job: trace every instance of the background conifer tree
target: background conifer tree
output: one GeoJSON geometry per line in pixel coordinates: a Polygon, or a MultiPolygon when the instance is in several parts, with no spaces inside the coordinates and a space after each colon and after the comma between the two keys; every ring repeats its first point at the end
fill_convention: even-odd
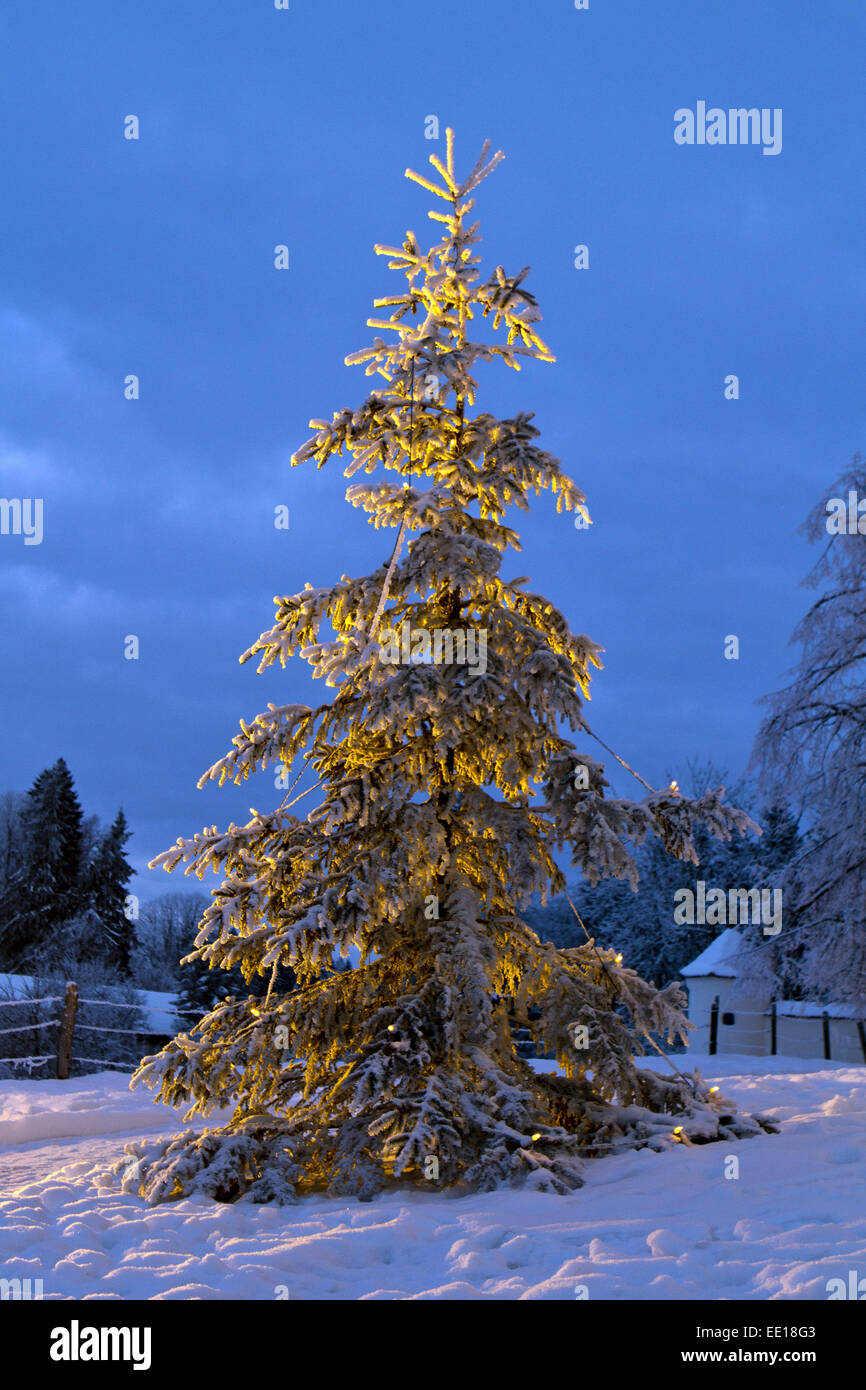
{"type": "Polygon", "coordinates": [[[590,734],[581,707],[601,649],[523,580],[501,578],[502,555],[520,544],[505,515],[545,489],[557,494],[557,510],[586,512],[584,497],[553,456],[539,448],[531,414],[474,414],[479,363],[554,360],[534,327],[540,318],[523,271],[480,276],[470,195],[501,159],[486,147],[467,179],[457,180],[450,130],[444,162],[433,154],[434,180],[408,174],[435,196],[442,240],[425,252],[410,231],[400,247],[376,247],[409,284],[377,301],[373,345],[348,357],[384,382],[360,406],[311,423],[316,433],[293,458],[295,464],[349,454],[346,475],[385,475],[349,486],[347,497],[376,527],[397,529],[394,551],[374,573],[278,598],[275,624],[242,656],[265,669],[298,653],[337,694],[327,704],[274,706],[242,726],[232,749],[202,778],[238,782],[279,762],[313,769],[320,803],[302,819],[288,794],[280,808],[179,842],[153,863],[224,874],[197,936],[200,959],[268,978],[279,964],[294,969],[298,990],[227,999],[138,1070],[137,1077],[192,1113],[234,1105],[228,1127],[135,1148],[123,1184],[154,1202],[197,1190],[219,1197],[290,1201],[315,1188],[367,1198],[394,1179],[487,1189],[506,1179],[562,1192],[580,1183],[580,1157],[636,1143],[665,1146],[677,1125],[704,1139],[761,1131],[695,1079],[658,1075],[633,1063],[644,1036],[684,1034],[683,995],[675,985],[658,992],[608,951],[543,945],[519,914],[533,894],[564,886],[553,853],[567,846],[586,877],[635,875],[627,840],[656,835],[673,855],[694,860],[693,837],[698,823],[724,839],[748,821],[713,792],[691,801],[669,786],[637,801],[608,797],[603,766],[566,736],[590,734]],[[388,635],[408,623],[411,632],[486,633],[486,666],[434,660],[422,639],[405,665],[382,660],[388,635]],[[535,1030],[566,1074],[538,1074],[516,1053],[503,1000],[540,1012],[535,1030]],[[356,946],[358,967],[336,974],[334,964],[356,946]],[[469,336],[477,319],[489,320],[491,342],[469,336]]]}
{"type": "Polygon", "coordinates": [[[9,968],[20,970],[38,961],[52,946],[63,924],[76,915],[86,903],[86,892],[82,869],[84,839],[82,810],[69,768],[61,757],[54,765],[39,774],[26,797],[21,817],[23,847],[17,871],[6,891],[7,916],[2,944],[3,954],[9,968]]]}
{"type": "MultiPolygon", "coordinates": [[[[238,965],[229,969],[211,967],[197,955],[190,959],[185,957],[180,967],[177,1006],[181,1017],[204,1016],[220,1002],[246,992],[255,1000],[265,997],[271,984],[271,977],[253,976],[247,984],[238,965]]],[[[283,996],[297,988],[297,981],[293,971],[287,967],[279,966],[272,986],[283,996]]]]}
{"type": "Polygon", "coordinates": [[[110,828],[100,839],[87,873],[87,892],[89,912],[98,933],[99,948],[107,964],[115,968],[122,977],[129,977],[131,953],[135,944],[135,924],[126,913],[127,886],[133,871],[124,854],[124,848],[131,835],[124,813],[121,808],[110,828]]]}
{"type": "Polygon", "coordinates": [[[7,953],[11,940],[9,929],[20,908],[20,868],[25,846],[24,811],[27,801],[26,794],[8,791],[0,795],[0,970],[11,968],[11,960],[7,953]]]}

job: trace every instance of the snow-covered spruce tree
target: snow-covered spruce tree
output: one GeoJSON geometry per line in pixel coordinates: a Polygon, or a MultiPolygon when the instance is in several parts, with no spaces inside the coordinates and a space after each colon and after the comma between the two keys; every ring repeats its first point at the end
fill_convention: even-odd
{"type": "Polygon", "coordinates": [[[753,761],[768,792],[782,790],[803,808],[810,823],[804,844],[795,851],[783,885],[783,928],[777,937],[763,938],[759,930],[750,931],[743,959],[751,977],[779,995],[861,1004],[866,990],[866,651],[866,519],[858,515],[857,502],[866,496],[866,459],[856,454],[851,466],[810,514],[800,531],[822,548],[819,559],[803,583],[819,593],[790,639],[802,647],[788,687],[764,698],[769,709],[756,739],[753,761]]]}
{"type": "Polygon", "coordinates": [[[480,277],[470,194],[501,159],[486,147],[466,180],[456,179],[450,130],[445,163],[432,156],[438,182],[407,174],[438,197],[442,240],[425,252],[410,231],[401,248],[377,246],[409,286],[375,302],[391,316],[368,321],[385,336],[347,358],[385,381],[359,407],[319,421],[293,464],[349,453],[348,474],[397,474],[349,487],[347,500],[399,534],[389,560],[372,574],[278,598],[275,624],[240,659],[259,658],[259,671],[299,653],[337,694],[328,704],[273,706],[240,729],[232,750],[202,778],[242,783],[252,773],[302,757],[315,771],[321,803],[303,819],[285,806],[221,833],[214,827],[160,855],[154,864],[225,876],[201,922],[197,954],[216,968],[240,964],[246,980],[289,964],[300,982],[296,992],[227,1000],[139,1069],[136,1077],[191,1114],[234,1105],[233,1121],[222,1129],[137,1147],[123,1164],[124,1186],[153,1202],[200,1190],[218,1198],[291,1201],[313,1189],[368,1198],[394,1179],[486,1190],[506,1179],[562,1192],[580,1184],[580,1157],[641,1143],[661,1147],[683,1134],[702,1140],[761,1132],[701,1083],[636,1068],[642,1037],[684,1035],[683,995],[676,985],[657,992],[611,952],[543,945],[520,917],[521,904],[564,883],[552,854],[566,844],[587,877],[635,872],[625,841],[657,834],[671,852],[688,860],[699,821],[724,839],[748,821],[713,793],[691,802],[669,787],[638,802],[607,798],[602,765],[564,736],[563,727],[586,733],[581,703],[600,649],[521,579],[500,578],[502,553],[520,543],[503,518],[511,503],[527,511],[529,494],[551,489],[560,509],[585,511],[583,496],[551,455],[538,448],[531,415],[473,414],[478,363],[554,360],[534,328],[540,316],[520,274],[480,277]],[[534,1032],[559,1060],[565,1075],[540,1075],[514,1052],[504,997],[541,1011],[534,1032]],[[335,974],[332,964],[354,944],[361,954],[358,968],[335,974]],[[485,343],[469,335],[478,316],[506,341],[485,343]]]}
{"type": "Polygon", "coordinates": [[[71,773],[63,757],[39,774],[27,793],[22,812],[23,850],[14,875],[8,882],[4,899],[4,917],[0,927],[0,957],[8,970],[34,970],[50,956],[63,926],[78,914],[86,902],[83,872],[84,827],[82,809],[71,773]]]}
{"type": "Polygon", "coordinates": [[[123,810],[120,809],[111,827],[102,835],[87,874],[87,884],[89,899],[89,914],[98,934],[98,947],[107,964],[117,969],[120,975],[126,978],[130,977],[130,958],[135,942],[135,929],[133,921],[127,916],[127,884],[134,873],[125,856],[125,846],[131,835],[123,810]]]}

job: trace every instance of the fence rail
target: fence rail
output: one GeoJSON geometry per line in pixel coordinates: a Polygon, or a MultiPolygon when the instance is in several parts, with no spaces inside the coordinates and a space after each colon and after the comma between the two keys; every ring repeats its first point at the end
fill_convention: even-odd
{"type": "MultiPolygon", "coordinates": [[[[798,1024],[820,1025],[824,1060],[833,1060],[831,1045],[831,1024],[851,1024],[855,1027],[863,1062],[866,1063],[866,1020],[834,1015],[825,1009],[809,1014],[791,1014],[778,1010],[779,1001],[773,999],[765,1010],[747,1010],[734,1006],[729,1010],[739,1017],[761,1019],[761,1025],[753,1028],[752,1033],[763,1034],[765,1026],[769,1022],[770,1048],[769,1055],[777,1056],[780,1024],[786,1021],[789,1025],[798,1024]]],[[[720,1014],[728,1011],[720,1009],[720,997],[716,995],[710,1007],[709,1032],[709,1055],[716,1055],[718,1048],[718,1031],[720,1014]]],[[[851,1059],[836,1057],[839,1061],[851,1059]]]]}
{"type": "MultiPolygon", "coordinates": [[[[0,1057],[0,1064],[25,1067],[31,1072],[53,1061],[56,1065],[57,1079],[69,1079],[70,1062],[134,1070],[135,1062],[72,1055],[73,1038],[81,1031],[137,1037],[155,1031],[147,1026],[136,1028],[104,1026],[79,1022],[77,1018],[79,1005],[134,1011],[147,1015],[157,1012],[151,1005],[99,999],[79,998],[77,983],[69,982],[63,995],[52,995],[35,998],[5,999],[0,1001],[0,1008],[21,1008],[62,1003],[63,1009],[59,1016],[35,1020],[26,1024],[0,1028],[0,1037],[49,1028],[59,1028],[54,1053],[0,1057]]],[[[171,1018],[200,1017],[201,1011],[172,1009],[171,1018]]]]}

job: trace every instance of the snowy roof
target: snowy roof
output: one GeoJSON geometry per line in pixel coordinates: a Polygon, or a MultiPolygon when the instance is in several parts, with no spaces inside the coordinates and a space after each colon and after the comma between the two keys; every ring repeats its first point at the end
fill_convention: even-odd
{"type": "Polygon", "coordinates": [[[682,977],[711,976],[726,978],[735,978],[738,973],[731,962],[741,947],[741,935],[735,928],[728,927],[716,938],[700,955],[678,972],[682,977]]]}

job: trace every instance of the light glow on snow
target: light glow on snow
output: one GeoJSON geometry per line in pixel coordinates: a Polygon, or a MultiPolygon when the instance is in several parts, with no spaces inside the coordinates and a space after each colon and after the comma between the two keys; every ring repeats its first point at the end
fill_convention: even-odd
{"type": "MultiPolygon", "coordinates": [[[[5,1277],[42,1277],[45,1298],[273,1299],[280,1285],[295,1299],[569,1300],[582,1283],[593,1300],[825,1300],[828,1280],[866,1265],[866,1068],[793,1058],[688,1057],[745,1109],[766,1111],[782,1122],[782,1133],[732,1144],[744,1170],[738,1181],[724,1178],[726,1146],[681,1144],[663,1155],[641,1150],[585,1164],[586,1186],[566,1196],[506,1189],[454,1199],[422,1191],[390,1193],[370,1203],[311,1197],[292,1207],[186,1199],[151,1208],[113,1183],[93,1184],[131,1138],[153,1128],[178,1129],[178,1114],[128,1091],[125,1077],[102,1075],[62,1082],[16,1080],[0,1082],[0,1262],[5,1277]]],[[[665,1066],[658,1057],[641,1065],[665,1066]]]]}

